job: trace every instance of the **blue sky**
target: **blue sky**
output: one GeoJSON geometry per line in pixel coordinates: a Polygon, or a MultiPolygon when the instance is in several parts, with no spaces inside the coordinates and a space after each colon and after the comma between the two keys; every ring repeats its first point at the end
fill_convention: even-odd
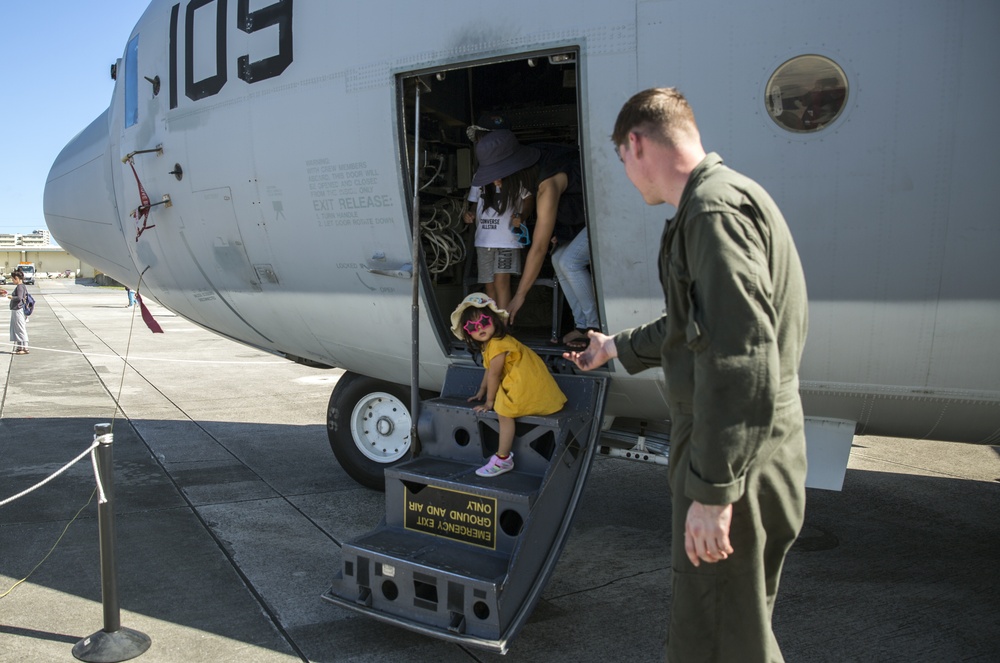
{"type": "Polygon", "coordinates": [[[148,5],[150,0],[3,0],[4,35],[0,42],[0,214],[0,233],[26,233],[45,227],[42,202],[45,181],[52,162],[68,141],[107,108],[114,90],[109,68],[122,54],[131,31],[148,5]]]}

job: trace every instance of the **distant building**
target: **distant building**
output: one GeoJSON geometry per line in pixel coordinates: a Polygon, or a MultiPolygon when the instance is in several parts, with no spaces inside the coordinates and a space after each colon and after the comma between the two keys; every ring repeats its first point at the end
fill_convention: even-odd
{"type": "Polygon", "coordinates": [[[36,248],[53,246],[50,233],[47,229],[38,229],[29,234],[13,233],[0,233],[0,247],[27,247],[36,248]]]}
{"type": "Polygon", "coordinates": [[[35,247],[50,246],[50,234],[48,230],[37,230],[32,233],[20,235],[20,245],[27,247],[35,247]]]}

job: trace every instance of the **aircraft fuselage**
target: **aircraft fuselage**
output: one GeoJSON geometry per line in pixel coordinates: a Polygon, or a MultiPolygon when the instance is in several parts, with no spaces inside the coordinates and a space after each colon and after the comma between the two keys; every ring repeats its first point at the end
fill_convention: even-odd
{"type": "MultiPolygon", "coordinates": [[[[593,275],[603,329],[613,332],[652,320],[664,309],[655,260],[667,207],[647,208],[627,179],[608,138],[619,107],[634,91],[656,85],[676,86],[690,98],[706,147],[764,185],[780,204],[799,248],[810,291],[810,329],[800,376],[807,416],[852,422],[857,433],[995,443],[1000,433],[1000,268],[995,258],[1000,232],[990,199],[1000,138],[990,111],[1000,105],[994,79],[1000,56],[994,33],[1000,14],[996,3],[848,2],[811,6],[779,0],[748,2],[507,2],[499,16],[492,6],[449,1],[429,7],[398,2],[332,3],[283,0],[252,10],[249,0],[154,0],[129,37],[109,109],[69,143],[52,167],[45,193],[46,222],[60,244],[81,259],[200,325],[243,343],[402,385],[410,380],[410,281],[415,270],[421,284],[419,364],[422,389],[439,390],[447,365],[471,360],[447,331],[447,315],[466,289],[464,259],[448,231],[467,190],[472,156],[463,131],[483,110],[504,110],[522,139],[575,143],[582,153],[593,275]],[[815,72],[800,91],[793,75],[777,80],[781,68],[806,56],[838,65],[842,81],[815,72]],[[415,211],[425,224],[424,260],[412,269],[410,222],[415,211]]],[[[607,415],[645,420],[667,418],[662,370],[631,376],[612,365],[607,415]]],[[[544,331],[550,322],[545,288],[524,325],[544,331]]]]}

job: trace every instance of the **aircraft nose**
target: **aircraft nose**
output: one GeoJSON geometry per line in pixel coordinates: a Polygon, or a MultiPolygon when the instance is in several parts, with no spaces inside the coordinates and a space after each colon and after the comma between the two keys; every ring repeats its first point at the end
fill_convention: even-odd
{"type": "Polygon", "coordinates": [[[73,139],[59,154],[49,172],[44,192],[44,214],[48,228],[59,245],[81,260],[123,283],[132,282],[137,275],[130,256],[123,232],[114,190],[107,110],[73,139]]]}

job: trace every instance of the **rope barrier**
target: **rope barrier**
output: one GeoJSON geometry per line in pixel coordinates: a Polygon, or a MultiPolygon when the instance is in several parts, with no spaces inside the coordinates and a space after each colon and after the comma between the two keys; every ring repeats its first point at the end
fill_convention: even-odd
{"type": "MultiPolygon", "coordinates": [[[[86,450],[59,470],[34,486],[0,502],[0,508],[34,491],[48,483],[66,471],[89,454],[94,457],[93,452],[101,442],[95,437],[94,443],[86,450]]],[[[98,476],[98,487],[101,488],[101,483],[98,476]]],[[[103,489],[101,489],[102,500],[104,498],[103,489]]],[[[96,466],[95,468],[95,477],[96,475],[96,466]]]]}
{"type": "MultiPolygon", "coordinates": [[[[96,486],[90,497],[66,525],[55,542],[43,558],[22,578],[5,591],[0,592],[0,599],[4,599],[20,585],[28,580],[31,576],[51,555],[59,545],[69,528],[92,501],[95,494],[99,495],[99,527],[101,531],[102,581],[105,572],[104,565],[104,554],[114,554],[105,552],[104,530],[105,526],[102,521],[113,516],[104,515],[104,511],[110,509],[109,500],[101,474],[102,465],[109,474],[108,485],[113,487],[113,470],[111,466],[110,450],[113,439],[113,418],[111,424],[101,424],[95,427],[94,440],[89,447],[64,466],[46,478],[29,488],[0,502],[1,508],[39,489],[64,473],[89,454],[93,468],[96,486]],[[103,458],[98,459],[98,449],[102,447],[107,450],[103,458]],[[99,436],[98,430],[103,431],[99,436]]],[[[115,403],[114,417],[120,407],[120,398],[124,380],[124,368],[129,365],[128,352],[127,348],[125,357],[114,356],[124,361],[122,380],[115,403]]],[[[133,328],[130,324],[128,348],[130,348],[133,328]]],[[[92,659],[79,656],[74,649],[74,655],[83,660],[102,660],[96,658],[92,659]]],[[[69,354],[87,355],[81,351],[69,354]]],[[[110,544],[113,549],[113,535],[110,544]]],[[[102,596],[106,588],[102,587],[102,596]]],[[[134,326],[134,310],[132,318],[134,326]]],[[[106,617],[108,612],[106,607],[105,611],[106,617]]]]}
{"type": "Polygon", "coordinates": [[[146,634],[122,627],[118,594],[115,543],[114,505],[112,501],[114,496],[113,445],[112,423],[101,423],[94,426],[94,440],[89,449],[49,477],[27,490],[0,503],[2,506],[39,488],[60,475],[90,452],[97,485],[86,503],[67,524],[49,551],[32,569],[27,575],[0,594],[0,599],[4,599],[29,578],[46,561],[62,540],[69,528],[93,499],[94,494],[100,494],[98,509],[98,526],[101,569],[101,592],[104,623],[104,628],[81,640],[73,648],[73,656],[79,660],[91,662],[123,661],[131,659],[146,651],[150,647],[151,639],[146,634]]]}

